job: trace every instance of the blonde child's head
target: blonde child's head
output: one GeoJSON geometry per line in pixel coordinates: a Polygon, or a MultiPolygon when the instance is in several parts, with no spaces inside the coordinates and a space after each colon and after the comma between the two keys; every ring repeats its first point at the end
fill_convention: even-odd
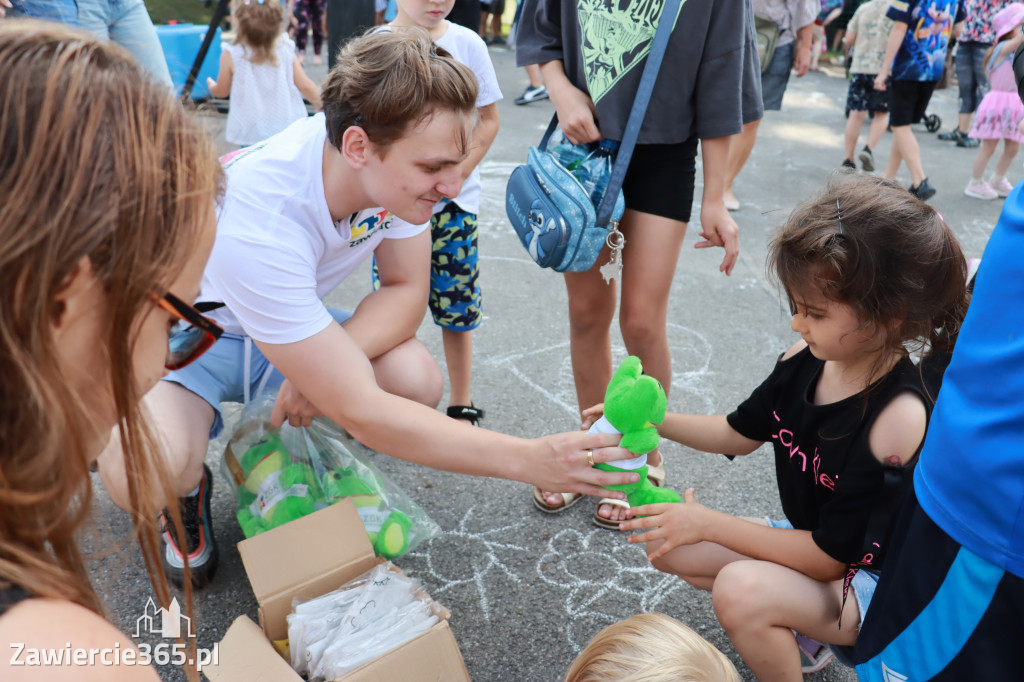
{"type": "Polygon", "coordinates": [[[235,42],[248,48],[251,52],[250,60],[254,63],[267,63],[276,64],[274,46],[281,33],[283,10],[279,0],[243,0],[235,11],[237,35],[235,42]]]}
{"type": "Polygon", "coordinates": [[[634,616],[605,628],[597,634],[575,660],[566,675],[565,682],[739,682],[740,678],[735,668],[726,656],[690,628],[672,618],[660,613],[648,613],[634,616]]]}
{"type": "MultiPolygon", "coordinates": [[[[415,27],[402,30],[371,32],[346,44],[323,85],[322,96],[328,139],[337,148],[345,131],[352,126],[359,126],[383,156],[391,144],[404,136],[410,127],[426,121],[437,112],[453,112],[468,116],[476,116],[477,81],[471,69],[455,60],[448,52],[432,43],[426,31],[415,27]]],[[[468,149],[470,138],[458,140],[462,150],[468,149]]],[[[464,137],[465,130],[457,132],[464,137]]]]}
{"type": "Polygon", "coordinates": [[[793,304],[807,296],[819,294],[829,301],[852,307],[863,327],[873,324],[883,333],[884,348],[893,353],[903,354],[907,344],[936,352],[948,352],[947,341],[955,337],[969,301],[966,285],[967,263],[958,241],[937,211],[926,203],[915,198],[894,181],[864,175],[836,174],[830,178],[821,194],[797,206],[770,245],[767,267],[793,304]]]}

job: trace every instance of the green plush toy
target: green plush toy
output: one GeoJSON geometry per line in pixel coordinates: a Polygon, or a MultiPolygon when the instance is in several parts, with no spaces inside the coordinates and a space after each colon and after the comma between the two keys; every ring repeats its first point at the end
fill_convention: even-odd
{"type": "Polygon", "coordinates": [[[266,433],[260,441],[246,451],[242,456],[239,462],[246,478],[245,487],[251,493],[256,494],[265,478],[274,472],[282,470],[290,460],[290,455],[277,434],[273,433],[266,433]]]}
{"type": "Polygon", "coordinates": [[[666,395],[660,383],[652,377],[644,375],[639,357],[629,356],[618,368],[607,388],[604,405],[604,415],[590,428],[589,432],[622,433],[620,445],[639,457],[632,460],[617,461],[613,463],[598,463],[594,467],[611,472],[636,472],[641,476],[637,483],[606,486],[610,489],[626,493],[630,507],[667,502],[681,502],[681,498],[675,491],[653,485],[647,477],[646,454],[657,447],[660,438],[656,425],[663,421],[666,413],[666,395]]]}
{"type": "Polygon", "coordinates": [[[294,462],[277,434],[268,433],[259,442],[244,453],[239,462],[246,479],[236,492],[239,505],[237,517],[244,534],[250,537],[314,512],[319,506],[323,506],[323,498],[315,472],[308,464],[294,462]]]}
{"type": "Polygon", "coordinates": [[[396,558],[405,552],[408,547],[413,522],[401,511],[387,508],[376,486],[360,478],[358,474],[348,469],[340,468],[328,472],[324,478],[323,487],[328,499],[333,502],[343,498],[351,499],[355,505],[376,555],[389,559],[396,558]]]}

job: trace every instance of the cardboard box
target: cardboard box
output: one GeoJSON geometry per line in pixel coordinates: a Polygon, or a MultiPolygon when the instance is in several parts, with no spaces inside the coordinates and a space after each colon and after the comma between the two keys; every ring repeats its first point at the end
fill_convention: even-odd
{"type": "MultiPolygon", "coordinates": [[[[270,642],[288,637],[286,617],[291,611],[291,600],[297,596],[313,598],[334,590],[378,564],[354,504],[346,499],[324,509],[240,542],[238,548],[259,606],[259,627],[244,615],[236,619],[219,644],[219,665],[204,668],[203,673],[210,682],[301,682],[301,678],[277,652],[270,642]]],[[[435,613],[441,619],[431,629],[339,678],[334,682],[365,682],[388,679],[404,680],[469,681],[469,676],[448,622],[450,614],[445,608],[431,601],[435,613]]]]}

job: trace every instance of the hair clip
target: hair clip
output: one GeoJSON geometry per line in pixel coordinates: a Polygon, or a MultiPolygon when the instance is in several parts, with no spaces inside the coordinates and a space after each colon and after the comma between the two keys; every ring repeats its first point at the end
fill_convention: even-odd
{"type": "Polygon", "coordinates": [[[363,118],[361,113],[357,114],[354,120],[352,125],[355,126],[361,126],[363,118]]]}
{"type": "Polygon", "coordinates": [[[843,236],[843,229],[841,215],[840,203],[839,198],[836,199],[837,215],[839,234],[843,236]]]}

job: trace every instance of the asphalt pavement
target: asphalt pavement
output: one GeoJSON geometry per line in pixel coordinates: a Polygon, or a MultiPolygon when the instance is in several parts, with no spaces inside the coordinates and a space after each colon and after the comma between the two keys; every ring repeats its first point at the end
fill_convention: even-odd
{"type": "MultiPolygon", "coordinates": [[[[627,544],[623,535],[595,527],[590,520],[597,500],[585,500],[560,515],[541,514],[532,504],[529,487],[520,483],[443,473],[379,455],[373,461],[426,510],[445,532],[397,563],[452,612],[451,624],[474,681],[557,681],[591,636],[604,626],[640,612],[661,611],[688,623],[726,653],[746,679],[753,679],[715,619],[709,595],[648,566],[641,549],[627,544]]],[[[765,276],[766,245],[794,205],[811,196],[841,161],[846,84],[842,70],[834,67],[791,80],[782,111],[766,114],[754,152],[735,189],[742,208],[734,214],[741,231],[741,255],[731,278],[720,274],[721,250],[693,250],[699,234],[700,166],[693,218],[671,289],[669,335],[674,364],[669,410],[714,414],[730,411],[768,374],[778,354],[794,342],[786,304],[765,276]]],[[[480,216],[480,245],[485,322],[475,334],[474,402],[488,412],[483,427],[518,436],[533,437],[579,427],[569,355],[565,291],[560,275],[539,268],[527,257],[504,216],[505,179],[540,136],[554,109],[546,100],[518,108],[512,102],[527,83],[508,48],[490,49],[505,98],[500,104],[501,131],[482,165],[484,196],[480,216]]],[[[680,491],[693,486],[701,503],[737,515],[780,516],[771,455],[766,448],[734,462],[669,443],[664,446],[669,485],[680,491]]],[[[98,533],[87,534],[96,555],[93,576],[115,622],[130,634],[151,593],[126,517],[112,505],[97,480],[98,533]]],[[[198,594],[195,613],[200,647],[212,647],[239,613],[255,618],[257,606],[234,545],[243,538],[234,516],[234,501],[225,481],[219,477],[214,487],[213,524],[222,551],[219,572],[211,585],[198,594]]],[[[962,195],[976,150],[958,148],[915,125],[926,171],[939,193],[931,201],[955,230],[969,256],[980,256],[1003,202],[981,202],[962,195]]],[[[369,289],[369,271],[360,271],[326,299],[330,305],[353,307],[369,289]]],[[[948,129],[956,120],[956,90],[939,90],[930,107],[948,129]]],[[[444,366],[440,334],[427,315],[418,335],[444,366]]],[[[810,680],[855,680],[854,672],[834,662],[810,680]]],[[[224,115],[208,114],[204,117],[227,152],[223,137],[224,115]]],[[[219,472],[224,440],[212,443],[206,461],[219,472]]],[[[891,139],[886,136],[875,153],[877,165],[884,168],[891,139]]],[[[626,355],[616,327],[612,337],[616,362],[626,355]]],[[[164,679],[184,679],[178,670],[162,668],[164,679]]],[[[326,67],[306,66],[312,77],[322,79],[326,67]]],[[[1021,178],[1019,162],[1010,171],[1011,182],[1021,178]]]]}

